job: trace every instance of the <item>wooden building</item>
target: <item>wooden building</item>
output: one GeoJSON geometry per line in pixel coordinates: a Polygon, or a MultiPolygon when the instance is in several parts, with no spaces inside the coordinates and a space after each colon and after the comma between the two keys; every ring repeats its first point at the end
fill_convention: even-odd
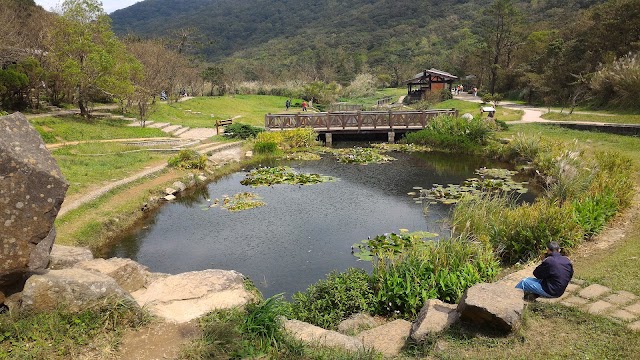
{"type": "Polygon", "coordinates": [[[424,99],[427,93],[432,92],[436,92],[445,89],[451,90],[453,83],[458,77],[443,71],[431,68],[415,75],[412,79],[405,81],[408,88],[408,92],[407,96],[410,102],[419,101],[424,99]]]}

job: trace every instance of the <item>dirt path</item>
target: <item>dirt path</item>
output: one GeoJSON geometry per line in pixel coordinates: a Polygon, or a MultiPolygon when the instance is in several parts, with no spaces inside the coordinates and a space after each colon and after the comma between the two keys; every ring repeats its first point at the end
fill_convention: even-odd
{"type": "Polygon", "coordinates": [[[78,198],[66,199],[62,205],[57,217],[60,217],[64,215],[68,212],[77,208],[86,203],[98,198],[106,193],[119,186],[132,182],[149,175],[160,171],[164,169],[168,166],[167,162],[163,160],[160,165],[149,166],[144,170],[128,177],[114,182],[112,182],[105,186],[92,190],[78,198]]]}
{"type": "Polygon", "coordinates": [[[161,322],[157,322],[139,329],[127,331],[123,337],[122,344],[116,358],[124,360],[150,360],[175,359],[179,356],[182,344],[194,339],[199,335],[199,330],[195,322],[191,322],[183,324],[177,324],[161,322]]]}

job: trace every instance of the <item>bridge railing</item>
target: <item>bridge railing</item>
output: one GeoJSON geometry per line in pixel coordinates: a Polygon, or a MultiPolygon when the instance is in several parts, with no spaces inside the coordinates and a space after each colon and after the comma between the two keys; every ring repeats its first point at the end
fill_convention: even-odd
{"type": "Polygon", "coordinates": [[[350,129],[367,130],[405,128],[424,128],[430,120],[438,116],[445,115],[457,116],[459,112],[455,109],[440,109],[438,110],[408,111],[371,111],[306,113],[286,114],[269,114],[265,115],[265,127],[268,129],[289,129],[303,127],[309,127],[318,130],[327,131],[352,130],[350,129]]]}

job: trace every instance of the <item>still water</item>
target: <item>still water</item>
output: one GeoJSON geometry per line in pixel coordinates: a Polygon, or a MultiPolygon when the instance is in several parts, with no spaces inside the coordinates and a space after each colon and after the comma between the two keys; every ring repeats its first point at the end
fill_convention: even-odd
{"type": "Polygon", "coordinates": [[[209,184],[206,188],[162,207],[140,227],[130,233],[109,251],[108,256],[129,257],[149,267],[151,271],[173,274],[210,268],[236,270],[250,278],[266,297],[283,292],[288,297],[297,291],[302,291],[333,270],[342,271],[350,267],[371,268],[370,263],[359,261],[351,254],[351,245],[370,236],[391,232],[404,228],[414,231],[421,230],[447,234],[448,230],[444,222],[450,210],[450,206],[440,204],[430,205],[427,212],[407,194],[415,186],[428,188],[435,184],[459,183],[473,175],[474,170],[483,167],[500,167],[500,165],[480,158],[437,153],[390,153],[399,160],[388,163],[367,165],[340,164],[330,156],[318,161],[280,162],[300,172],[317,173],[337,177],[338,181],[305,186],[291,185],[252,188],[240,184],[246,172],[236,173],[209,184]],[[249,190],[261,196],[267,206],[238,212],[231,212],[217,207],[204,211],[208,203],[207,198],[213,199],[249,190]]]}

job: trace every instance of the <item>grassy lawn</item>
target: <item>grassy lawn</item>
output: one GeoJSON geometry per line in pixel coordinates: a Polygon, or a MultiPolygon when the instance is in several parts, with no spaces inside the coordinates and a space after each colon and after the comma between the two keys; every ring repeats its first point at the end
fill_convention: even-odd
{"type": "Polygon", "coordinates": [[[586,145],[588,149],[596,150],[617,151],[627,155],[633,159],[637,167],[640,169],[640,138],[631,136],[618,135],[599,132],[572,130],[550,125],[536,124],[515,124],[509,126],[509,130],[498,134],[500,137],[509,137],[519,133],[529,134],[534,135],[538,134],[545,138],[564,142],[577,141],[586,145]]]}
{"type": "Polygon", "coordinates": [[[56,149],[52,153],[70,186],[66,196],[74,195],[94,186],[121,179],[133,174],[152,164],[158,164],[170,154],[146,151],[137,151],[143,148],[115,143],[85,143],[56,149]],[[106,154],[98,156],[94,154],[106,154]],[[127,153],[122,152],[135,151],[127,153]]]}
{"type": "Polygon", "coordinates": [[[407,88],[386,88],[377,90],[373,96],[357,98],[341,98],[337,101],[343,102],[347,102],[351,104],[360,104],[366,107],[370,107],[376,105],[377,101],[383,98],[387,97],[391,97],[392,102],[396,102],[400,96],[407,95],[407,88]]]}
{"type": "MultiPolygon", "coordinates": [[[[462,100],[453,99],[438,103],[437,103],[432,106],[433,109],[447,109],[454,108],[458,109],[460,115],[466,113],[470,113],[475,116],[480,114],[481,104],[462,100]]],[[[498,106],[496,110],[496,119],[504,121],[513,121],[520,120],[524,113],[522,110],[511,109],[498,106]]]]}
{"type": "Polygon", "coordinates": [[[566,113],[551,112],[541,115],[543,119],[558,121],[576,121],[599,122],[634,124],[640,124],[640,114],[617,114],[603,113],[603,115],[591,114],[577,114],[575,113],[570,115],[566,113]]]}
{"type": "MultiPolygon", "coordinates": [[[[157,122],[163,122],[195,128],[215,127],[215,120],[242,116],[234,121],[259,126],[264,126],[264,114],[284,112],[286,97],[278,96],[254,95],[231,95],[233,96],[209,97],[199,97],[182,102],[168,104],[160,103],[154,110],[150,116],[150,120],[157,122]]],[[[297,99],[293,99],[294,103],[301,101],[297,99]]]]}
{"type": "Polygon", "coordinates": [[[559,305],[534,303],[527,309],[525,325],[519,332],[506,336],[457,325],[442,335],[434,336],[420,355],[428,354],[430,359],[581,359],[627,359],[636,358],[640,347],[640,333],[626,329],[624,325],[618,324],[609,320],[559,305]]]}
{"type": "Polygon", "coordinates": [[[33,119],[30,122],[40,134],[46,143],[55,143],[75,141],[98,140],[102,140],[126,138],[138,138],[167,137],[168,135],[158,129],[132,127],[126,126],[132,122],[119,119],[94,119],[88,121],[78,116],[66,116],[64,117],[48,117],[33,119]]]}

